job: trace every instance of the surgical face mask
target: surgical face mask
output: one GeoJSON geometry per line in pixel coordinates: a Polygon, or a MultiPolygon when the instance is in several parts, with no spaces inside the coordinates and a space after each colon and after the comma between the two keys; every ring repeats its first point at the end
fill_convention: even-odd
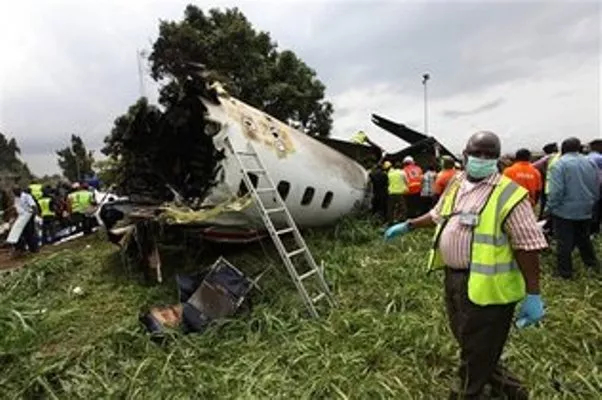
{"type": "Polygon", "coordinates": [[[470,156],[468,156],[465,169],[466,169],[467,175],[473,178],[480,179],[485,178],[497,172],[497,165],[498,159],[486,159],[470,156]]]}

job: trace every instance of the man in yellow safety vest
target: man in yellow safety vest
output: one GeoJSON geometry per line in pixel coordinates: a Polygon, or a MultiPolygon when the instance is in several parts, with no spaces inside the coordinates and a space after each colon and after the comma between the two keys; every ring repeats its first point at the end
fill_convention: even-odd
{"type": "Polygon", "coordinates": [[[70,205],[71,211],[72,222],[75,226],[77,230],[82,230],[84,234],[88,234],[91,232],[92,224],[91,218],[87,216],[87,212],[92,205],[94,205],[93,193],[88,190],[88,186],[85,182],[80,185],[75,186],[74,191],[68,195],[68,200],[70,205]]]}
{"type": "Polygon", "coordinates": [[[422,216],[391,227],[385,233],[386,239],[405,234],[416,228],[436,226],[434,242],[429,259],[429,270],[440,269],[445,270],[445,299],[451,330],[460,346],[460,386],[452,391],[450,398],[479,399],[483,394],[485,385],[489,384],[496,395],[504,394],[510,399],[528,399],[528,391],[498,363],[512,323],[516,304],[523,300],[516,324],[520,328],[538,322],[544,315],[543,303],[539,293],[539,251],[547,246],[545,238],[539,229],[526,190],[498,172],[497,167],[501,146],[498,136],[490,132],[478,132],[470,138],[464,151],[465,171],[452,178],[434,209],[422,216]]]}
{"type": "Polygon", "coordinates": [[[38,201],[40,208],[40,215],[43,219],[42,230],[42,237],[45,244],[53,243],[55,234],[56,214],[56,210],[54,198],[53,194],[49,187],[43,189],[42,196],[38,201]]]}
{"type": "Polygon", "coordinates": [[[387,222],[389,225],[400,221],[405,217],[405,204],[404,195],[407,191],[407,186],[400,163],[396,161],[395,166],[389,166],[387,174],[388,180],[387,218],[387,222]]]}

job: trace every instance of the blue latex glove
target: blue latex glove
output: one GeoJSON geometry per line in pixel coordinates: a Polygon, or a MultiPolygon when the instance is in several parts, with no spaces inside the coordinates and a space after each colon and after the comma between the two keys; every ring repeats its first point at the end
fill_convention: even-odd
{"type": "Polygon", "coordinates": [[[538,322],[542,319],[545,314],[543,301],[541,300],[541,296],[538,294],[528,294],[522,304],[519,312],[517,318],[516,324],[517,328],[521,329],[527,326],[534,324],[538,322]]]}
{"type": "Polygon", "coordinates": [[[407,222],[400,223],[392,226],[385,231],[384,238],[385,240],[389,240],[397,236],[401,236],[406,234],[410,232],[411,228],[410,224],[406,221],[407,222]]]}

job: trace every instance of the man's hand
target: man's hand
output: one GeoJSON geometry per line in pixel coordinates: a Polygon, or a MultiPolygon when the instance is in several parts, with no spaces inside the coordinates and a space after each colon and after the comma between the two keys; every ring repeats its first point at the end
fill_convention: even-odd
{"type": "Polygon", "coordinates": [[[410,232],[411,228],[411,227],[408,221],[402,223],[394,225],[386,230],[384,236],[384,240],[389,240],[395,237],[404,235],[410,232]]]}
{"type": "Polygon", "coordinates": [[[516,326],[520,329],[538,322],[542,319],[545,314],[544,305],[539,294],[528,294],[522,304],[519,312],[517,317],[516,326]]]}

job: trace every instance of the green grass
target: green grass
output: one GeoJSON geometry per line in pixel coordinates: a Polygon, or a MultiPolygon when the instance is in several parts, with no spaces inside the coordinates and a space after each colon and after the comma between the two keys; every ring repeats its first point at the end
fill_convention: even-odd
{"type": "MultiPolygon", "coordinates": [[[[333,230],[310,233],[306,236],[317,260],[325,262],[328,280],[332,284],[339,307],[318,321],[308,319],[292,285],[270,246],[251,246],[244,251],[228,248],[225,256],[242,270],[254,276],[269,264],[273,267],[260,283],[263,291],[254,293],[252,314],[218,324],[202,334],[184,336],[174,332],[162,347],[151,342],[137,321],[138,311],[147,305],[176,302],[176,289],[172,279],[158,286],[144,285],[138,277],[122,270],[115,248],[93,237],[87,240],[91,248],[66,250],[37,261],[0,282],[0,398],[28,398],[91,399],[101,398],[176,399],[195,398],[346,399],[443,399],[456,376],[457,347],[447,326],[442,297],[441,274],[424,275],[425,259],[430,240],[428,232],[418,232],[389,244],[383,243],[380,232],[366,222],[345,221],[333,230]],[[81,297],[71,293],[76,285],[85,291],[81,297]]],[[[544,255],[543,295],[549,308],[542,326],[513,332],[505,353],[506,364],[531,387],[533,399],[598,399],[602,388],[602,283],[581,277],[569,283],[550,278],[553,254],[544,255]]],[[[213,263],[216,250],[190,252],[184,257],[174,247],[165,251],[168,272],[213,263]]],[[[580,272],[584,266],[577,260],[576,267],[580,272]]],[[[598,253],[602,256],[602,246],[597,242],[598,253]]]]}

